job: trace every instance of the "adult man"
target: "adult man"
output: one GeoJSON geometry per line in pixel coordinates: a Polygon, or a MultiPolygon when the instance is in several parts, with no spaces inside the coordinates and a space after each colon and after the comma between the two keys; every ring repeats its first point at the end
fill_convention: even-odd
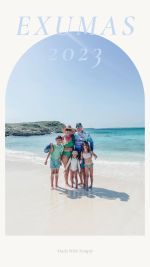
{"type": "Polygon", "coordinates": [[[89,144],[92,151],[93,151],[94,145],[93,141],[89,133],[86,133],[83,128],[82,123],[76,123],[76,128],[77,132],[74,134],[75,142],[75,151],[76,149],[79,153],[79,156],[82,150],[82,146],[84,141],[87,141],[89,144]]]}

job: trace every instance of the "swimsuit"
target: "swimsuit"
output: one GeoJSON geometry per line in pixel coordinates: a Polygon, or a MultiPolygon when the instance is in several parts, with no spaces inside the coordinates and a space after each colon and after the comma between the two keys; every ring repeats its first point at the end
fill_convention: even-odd
{"type": "Polygon", "coordinates": [[[64,145],[64,150],[62,154],[62,156],[66,156],[69,157],[73,154],[72,153],[74,147],[74,143],[72,139],[71,141],[70,141],[65,144],[64,145]],[[70,148],[70,151],[65,151],[65,148],[70,148]]]}
{"type": "Polygon", "coordinates": [[[84,164],[84,167],[86,167],[90,169],[92,166],[93,168],[93,163],[89,164],[84,164]]]}
{"type": "Polygon", "coordinates": [[[87,153],[83,152],[83,158],[84,160],[91,159],[91,162],[90,163],[86,163],[85,162],[84,167],[90,168],[93,167],[93,163],[91,158],[92,156],[93,155],[89,152],[87,153]]]}
{"type": "Polygon", "coordinates": [[[70,165],[70,169],[71,171],[75,171],[79,170],[80,172],[80,164],[78,159],[76,158],[72,158],[74,157],[70,158],[67,164],[66,168],[68,168],[70,165]]]}
{"type": "Polygon", "coordinates": [[[62,144],[60,145],[53,145],[53,151],[51,152],[50,167],[50,168],[55,169],[59,169],[61,164],[61,160],[60,159],[63,152],[63,146],[62,144]]]}

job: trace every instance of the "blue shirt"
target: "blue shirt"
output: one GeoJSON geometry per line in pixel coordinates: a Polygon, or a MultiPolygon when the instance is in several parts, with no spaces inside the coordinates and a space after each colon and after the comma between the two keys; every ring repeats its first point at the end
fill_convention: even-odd
{"type": "Polygon", "coordinates": [[[87,133],[84,131],[80,132],[76,132],[74,135],[75,141],[75,149],[81,151],[83,142],[86,141],[88,142],[92,151],[93,151],[94,145],[93,141],[89,133],[87,133]]]}

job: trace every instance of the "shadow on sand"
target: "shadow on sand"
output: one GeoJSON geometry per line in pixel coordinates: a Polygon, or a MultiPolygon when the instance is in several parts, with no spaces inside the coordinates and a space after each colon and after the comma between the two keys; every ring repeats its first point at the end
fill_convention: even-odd
{"type": "Polygon", "coordinates": [[[61,194],[63,194],[67,196],[68,198],[73,199],[79,199],[84,197],[91,198],[97,198],[95,197],[103,198],[111,200],[118,199],[121,201],[128,201],[129,199],[129,195],[127,193],[114,191],[112,190],[102,188],[94,187],[91,190],[87,191],[82,188],[76,189],[67,189],[62,187],[58,187],[56,190],[61,194]]]}

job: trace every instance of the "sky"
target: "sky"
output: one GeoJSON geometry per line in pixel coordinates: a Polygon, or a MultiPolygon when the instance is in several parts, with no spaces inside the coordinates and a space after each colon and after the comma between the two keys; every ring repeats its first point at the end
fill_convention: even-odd
{"type": "Polygon", "coordinates": [[[6,94],[6,122],[50,121],[55,120],[75,127],[76,122],[82,122],[85,127],[94,128],[129,127],[144,127],[144,91],[140,76],[135,66],[128,56],[117,46],[105,38],[98,36],[89,34],[72,32],[67,34],[62,34],[51,36],[39,42],[30,48],[21,58],[14,68],[8,83],[6,94]]]}

